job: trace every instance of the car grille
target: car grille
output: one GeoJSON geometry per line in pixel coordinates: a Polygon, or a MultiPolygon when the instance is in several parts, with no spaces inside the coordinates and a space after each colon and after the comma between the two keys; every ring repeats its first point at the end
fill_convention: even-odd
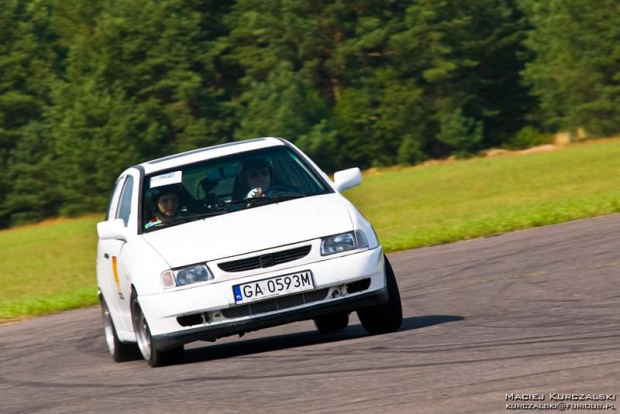
{"type": "Polygon", "coordinates": [[[218,264],[219,268],[227,272],[238,272],[273,266],[299,259],[307,255],[311,251],[311,246],[302,246],[302,247],[276,252],[239,260],[231,261],[218,264]]]}
{"type": "Polygon", "coordinates": [[[254,303],[223,309],[222,314],[227,318],[236,318],[264,313],[279,310],[310,303],[321,301],[327,296],[329,289],[326,288],[313,291],[281,297],[254,303]]]}

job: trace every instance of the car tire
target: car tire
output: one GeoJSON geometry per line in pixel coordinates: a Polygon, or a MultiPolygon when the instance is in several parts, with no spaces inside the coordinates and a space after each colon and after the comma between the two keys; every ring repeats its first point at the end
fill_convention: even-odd
{"type": "Polygon", "coordinates": [[[385,261],[385,270],[387,286],[389,297],[388,303],[358,310],[357,313],[362,325],[367,332],[372,335],[382,334],[386,333],[393,332],[399,329],[402,323],[402,308],[399,290],[393,270],[387,257],[384,257],[385,261]]]}
{"type": "Polygon", "coordinates": [[[349,312],[341,312],[322,316],[314,319],[314,322],[316,327],[320,333],[325,334],[333,333],[334,332],[345,329],[348,325],[349,321],[349,312]]]}
{"type": "Polygon", "coordinates": [[[136,344],[129,344],[121,342],[118,337],[109,309],[102,294],[99,294],[99,302],[102,313],[102,316],[104,328],[104,334],[108,350],[114,361],[118,362],[122,362],[136,359],[139,354],[136,344]]]}
{"type": "Polygon", "coordinates": [[[133,325],[139,350],[143,357],[151,367],[157,367],[175,364],[181,362],[184,357],[184,347],[182,346],[164,351],[158,351],[155,347],[154,343],[147,320],[141,309],[137,295],[134,290],[131,297],[131,312],[133,325]]]}

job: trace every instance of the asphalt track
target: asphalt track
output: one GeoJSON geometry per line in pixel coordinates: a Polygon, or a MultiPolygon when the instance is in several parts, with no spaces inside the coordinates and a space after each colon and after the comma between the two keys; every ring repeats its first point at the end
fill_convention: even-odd
{"type": "MultiPolygon", "coordinates": [[[[443,413],[508,413],[506,405],[532,402],[506,399],[506,395],[525,397],[534,392],[549,405],[565,394],[620,394],[620,214],[512,233],[505,235],[397,253],[390,256],[401,290],[405,319],[400,332],[368,337],[354,317],[348,329],[333,335],[320,335],[309,321],[261,331],[213,343],[192,343],[182,365],[153,369],[140,360],[117,364],[110,359],[104,344],[99,309],[91,308],[0,326],[0,412],[5,413],[443,413]]],[[[572,404],[591,404],[597,401],[563,401],[572,404]]],[[[611,404],[620,411],[620,401],[604,401],[611,404]]],[[[594,412],[590,410],[569,410],[565,412],[594,412]]]]}

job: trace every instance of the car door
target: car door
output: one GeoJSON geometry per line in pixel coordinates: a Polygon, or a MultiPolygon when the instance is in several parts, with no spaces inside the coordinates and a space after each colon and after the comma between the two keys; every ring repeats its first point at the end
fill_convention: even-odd
{"type": "MultiPolygon", "coordinates": [[[[99,240],[97,258],[99,288],[101,289],[107,304],[111,311],[115,325],[118,331],[132,331],[129,306],[131,287],[125,269],[126,258],[123,257],[123,251],[127,244],[131,242],[131,236],[125,240],[113,239],[99,240]]],[[[128,237],[137,231],[137,203],[136,196],[139,177],[129,172],[119,177],[108,213],[107,220],[122,219],[127,230],[128,237]]]]}

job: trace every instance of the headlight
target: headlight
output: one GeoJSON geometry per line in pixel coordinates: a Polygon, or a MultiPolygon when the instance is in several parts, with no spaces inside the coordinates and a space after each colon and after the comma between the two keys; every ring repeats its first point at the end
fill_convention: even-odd
{"type": "Polygon", "coordinates": [[[214,278],[206,265],[196,265],[172,271],[170,270],[164,271],[161,275],[163,287],[168,288],[178,286],[185,286],[190,284],[208,281],[214,278]]]}
{"type": "Polygon", "coordinates": [[[356,231],[335,235],[323,238],[321,242],[321,255],[324,256],[347,251],[357,249],[368,247],[368,241],[361,229],[356,231]]]}

